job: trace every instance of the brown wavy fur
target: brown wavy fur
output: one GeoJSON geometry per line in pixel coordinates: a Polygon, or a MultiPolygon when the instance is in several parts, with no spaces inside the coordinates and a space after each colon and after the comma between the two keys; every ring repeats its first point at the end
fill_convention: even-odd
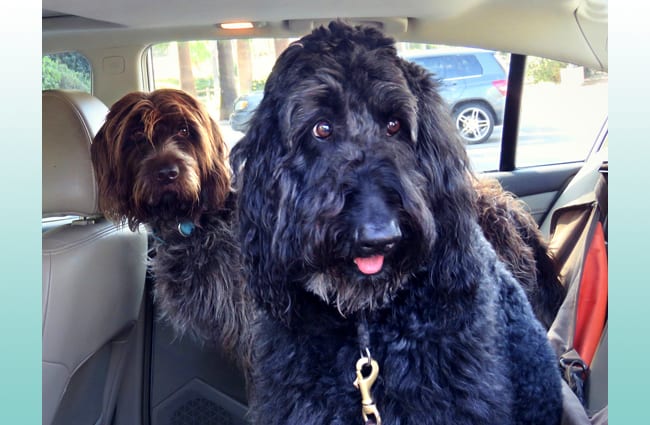
{"type": "Polygon", "coordinates": [[[153,214],[161,215],[160,205],[163,192],[175,192],[174,209],[182,209],[173,213],[184,215],[194,221],[204,212],[217,210],[229,194],[230,176],[226,158],[226,148],[218,128],[203,105],[192,96],[180,90],[160,89],[150,93],[134,92],[127,94],[112,106],[105,123],[96,136],[91,147],[91,153],[99,189],[99,207],[112,221],[125,221],[133,231],[141,223],[150,222],[153,214]],[[156,173],[161,164],[175,163],[180,171],[177,180],[163,189],[156,182],[156,173]],[[185,137],[178,131],[183,128],[189,129],[189,136],[185,137]]]}
{"type": "Polygon", "coordinates": [[[556,262],[550,252],[546,241],[533,217],[513,194],[504,190],[497,180],[486,178],[476,178],[473,183],[477,193],[477,202],[476,207],[480,225],[487,239],[493,246],[498,256],[523,287],[537,317],[548,330],[565,296],[565,289],[560,282],[556,262]]]}
{"type": "Polygon", "coordinates": [[[211,345],[217,343],[244,366],[247,362],[250,314],[240,279],[239,246],[232,232],[233,198],[230,189],[230,170],[226,158],[226,147],[217,125],[200,102],[187,93],[172,89],[161,89],[150,93],[134,92],[127,94],[113,105],[91,146],[92,160],[99,188],[99,205],[104,214],[114,222],[127,223],[133,231],[141,224],[147,224],[155,234],[150,268],[155,277],[154,298],[160,317],[168,321],[179,334],[187,334],[211,345]],[[178,229],[179,223],[189,221],[195,225],[190,235],[181,234],[178,229]],[[174,176],[168,174],[173,168],[174,176]]]}

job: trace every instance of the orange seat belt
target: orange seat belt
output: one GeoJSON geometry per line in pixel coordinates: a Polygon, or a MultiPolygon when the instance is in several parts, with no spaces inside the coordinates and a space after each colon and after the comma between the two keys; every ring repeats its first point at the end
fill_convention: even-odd
{"type": "Polygon", "coordinates": [[[585,259],[583,273],[581,277],[577,309],[575,334],[573,343],[574,347],[586,364],[590,365],[601,338],[607,314],[608,290],[608,266],[605,239],[602,223],[598,222],[595,227],[593,237],[585,259]]]}

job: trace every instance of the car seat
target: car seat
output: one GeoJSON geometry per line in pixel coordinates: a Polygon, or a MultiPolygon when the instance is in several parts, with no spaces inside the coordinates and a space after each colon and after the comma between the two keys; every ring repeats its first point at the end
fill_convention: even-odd
{"type": "Polygon", "coordinates": [[[97,205],[97,189],[90,157],[90,147],[93,137],[104,121],[108,108],[98,99],[86,93],[55,90],[42,92],[42,212],[43,218],[69,216],[76,217],[57,226],[49,226],[42,234],[43,285],[42,300],[42,421],[43,425],[76,423],[97,424],[110,423],[121,373],[131,334],[142,304],[145,279],[147,239],[145,232],[132,232],[125,226],[111,224],[99,213],[97,205]]]}
{"type": "Polygon", "coordinates": [[[565,404],[563,425],[574,425],[607,423],[608,410],[607,383],[608,331],[607,313],[608,303],[607,216],[608,163],[604,151],[590,157],[581,171],[560,198],[546,224],[550,234],[549,246],[560,267],[560,277],[567,290],[567,295],[548,333],[549,338],[558,356],[564,379],[564,396],[565,404]]]}

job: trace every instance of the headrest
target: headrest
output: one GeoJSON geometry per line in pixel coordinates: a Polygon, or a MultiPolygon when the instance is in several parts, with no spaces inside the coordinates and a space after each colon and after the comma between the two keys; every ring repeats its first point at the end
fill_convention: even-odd
{"type": "Polygon", "coordinates": [[[97,187],[90,157],[90,146],[93,138],[103,123],[109,109],[98,99],[87,93],[74,91],[50,90],[42,93],[42,216],[55,216],[70,215],[89,216],[99,214],[97,203],[97,187]]]}

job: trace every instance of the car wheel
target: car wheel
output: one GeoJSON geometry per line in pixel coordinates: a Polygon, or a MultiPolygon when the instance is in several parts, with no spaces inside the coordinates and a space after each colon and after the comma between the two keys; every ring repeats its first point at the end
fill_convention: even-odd
{"type": "Polygon", "coordinates": [[[475,144],[482,143],[488,140],[492,133],[494,128],[494,119],[491,111],[484,105],[480,103],[469,103],[458,106],[455,110],[454,117],[455,125],[459,133],[465,142],[469,144],[475,144]]]}

